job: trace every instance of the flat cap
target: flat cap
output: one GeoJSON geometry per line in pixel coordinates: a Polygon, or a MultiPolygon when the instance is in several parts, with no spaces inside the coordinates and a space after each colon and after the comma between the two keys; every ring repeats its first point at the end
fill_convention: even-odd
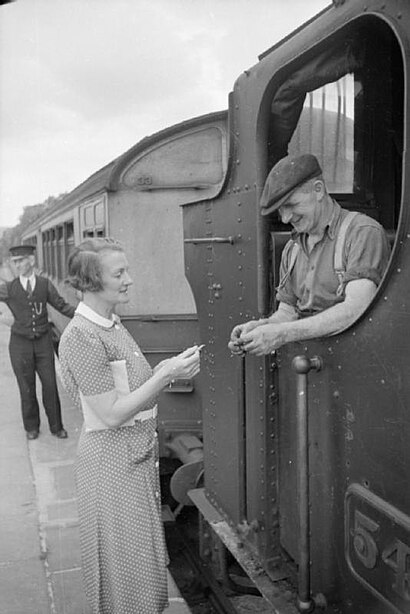
{"type": "Polygon", "coordinates": [[[260,202],[261,210],[261,215],[267,215],[281,206],[290,196],[294,190],[307,181],[322,174],[322,170],[316,157],[310,153],[296,156],[287,156],[281,159],[271,170],[266,180],[260,202]]]}
{"type": "Polygon", "coordinates": [[[11,256],[11,258],[18,258],[25,257],[31,255],[33,255],[35,251],[35,247],[32,245],[18,245],[16,246],[12,246],[9,250],[9,252],[11,256]]]}

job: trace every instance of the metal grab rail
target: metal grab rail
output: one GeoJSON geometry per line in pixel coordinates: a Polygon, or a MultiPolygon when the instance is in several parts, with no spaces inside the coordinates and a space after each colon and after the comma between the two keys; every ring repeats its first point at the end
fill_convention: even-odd
{"type": "Polygon", "coordinates": [[[298,579],[298,600],[297,605],[300,612],[309,613],[314,611],[315,605],[310,593],[310,552],[309,485],[309,440],[308,417],[308,387],[307,375],[310,370],[320,371],[322,364],[322,360],[316,356],[310,359],[306,356],[302,355],[294,358],[291,365],[298,375],[297,380],[297,482],[299,525],[299,556],[298,579]]]}
{"type": "Polygon", "coordinates": [[[197,244],[206,243],[204,244],[211,243],[225,243],[234,244],[235,240],[235,237],[231,236],[227,236],[229,237],[202,237],[190,238],[184,239],[184,243],[190,243],[197,244]]]}

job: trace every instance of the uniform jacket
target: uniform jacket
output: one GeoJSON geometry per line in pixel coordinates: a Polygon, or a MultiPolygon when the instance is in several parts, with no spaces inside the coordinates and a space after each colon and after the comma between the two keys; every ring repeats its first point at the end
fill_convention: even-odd
{"type": "Polygon", "coordinates": [[[48,319],[47,302],[58,311],[67,317],[72,318],[76,309],[67,303],[59,294],[54,286],[47,278],[36,275],[36,283],[31,298],[22,286],[18,278],[0,285],[0,300],[6,303],[10,309],[14,317],[14,322],[11,328],[12,333],[20,335],[30,339],[38,338],[47,332],[50,328],[48,319]]]}

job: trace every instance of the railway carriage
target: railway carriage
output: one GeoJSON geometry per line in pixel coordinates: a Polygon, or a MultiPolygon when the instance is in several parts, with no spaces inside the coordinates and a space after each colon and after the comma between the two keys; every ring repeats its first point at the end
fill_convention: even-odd
{"type": "Polygon", "coordinates": [[[261,56],[258,63],[238,77],[229,101],[230,162],[223,187],[215,199],[184,204],[185,261],[198,312],[201,342],[207,345],[201,376],[205,465],[204,486],[190,493],[204,520],[203,555],[210,555],[216,535],[235,555],[277,613],[312,611],[315,607],[331,613],[379,614],[410,613],[410,557],[409,334],[410,287],[406,268],[410,262],[409,193],[410,166],[407,157],[409,95],[410,4],[401,0],[348,0],[331,6],[261,56]],[[289,238],[289,231],[276,216],[260,216],[259,200],[269,169],[287,153],[315,153],[322,165],[329,191],[343,207],[371,215],[385,227],[393,247],[389,266],[370,306],[350,328],[330,337],[286,346],[268,358],[230,357],[227,347],[230,331],[237,322],[268,315],[274,307],[281,249],[289,238]]]}
{"type": "MultiPolygon", "coordinates": [[[[22,241],[36,245],[39,268],[57,285],[62,294],[75,305],[78,300],[75,292],[65,284],[67,258],[71,249],[85,238],[111,236],[122,242],[126,249],[133,284],[130,289],[130,300],[120,313],[123,323],[137,340],[152,366],[200,340],[195,302],[184,273],[182,215],[180,204],[196,200],[199,194],[206,199],[217,195],[225,177],[227,162],[227,115],[225,111],[189,120],[146,138],[90,177],[66,196],[54,209],[48,211],[24,232],[22,241]]],[[[171,450],[186,462],[202,456],[200,395],[197,381],[177,380],[161,395],[159,403],[159,428],[162,455],[167,455],[171,450]]],[[[51,318],[57,338],[63,328],[63,319],[51,308],[51,318]]]]}

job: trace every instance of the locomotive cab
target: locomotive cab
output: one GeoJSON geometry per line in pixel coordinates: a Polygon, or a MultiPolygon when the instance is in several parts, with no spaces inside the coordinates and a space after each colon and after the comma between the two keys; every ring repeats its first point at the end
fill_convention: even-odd
{"type": "MultiPolygon", "coordinates": [[[[324,372],[308,376],[309,455],[310,525],[312,533],[310,558],[314,567],[312,582],[318,592],[330,593],[335,603],[348,601],[337,581],[341,555],[334,556],[337,527],[345,527],[344,537],[345,561],[356,581],[385,603],[396,605],[407,601],[407,591],[397,589],[396,571],[385,581],[373,553],[379,548],[371,531],[383,531],[386,520],[380,510],[390,506],[387,517],[398,516],[403,507],[395,508],[390,501],[400,499],[394,486],[387,501],[376,493],[386,492],[383,477],[377,472],[375,492],[370,489],[375,483],[375,463],[383,443],[367,437],[368,429],[378,422],[376,415],[385,411],[374,398],[371,416],[363,402],[366,377],[376,384],[376,371],[371,366],[380,351],[375,340],[376,327],[385,328],[386,323],[373,321],[381,300],[387,301],[388,272],[385,277],[372,303],[357,323],[342,335],[283,348],[278,354],[274,384],[277,392],[279,527],[281,545],[299,567],[304,553],[301,549],[299,504],[295,505],[295,494],[300,487],[297,474],[300,469],[296,389],[297,374],[290,366],[295,355],[319,356],[324,372]],[[356,359],[366,365],[359,378],[355,372],[356,359]],[[357,351],[361,358],[351,357],[357,351]],[[350,388],[352,395],[343,395],[350,388]]],[[[287,75],[273,96],[270,109],[267,163],[269,168],[287,153],[314,153],[320,161],[329,192],[342,207],[367,214],[380,222],[385,229],[393,249],[396,234],[405,231],[399,226],[402,189],[404,121],[404,72],[400,46],[392,30],[383,20],[368,16],[353,22],[338,33],[320,50],[287,75]]],[[[275,288],[279,282],[280,253],[290,233],[277,216],[271,216],[260,234],[270,233],[272,244],[269,285],[265,294],[271,308],[275,308],[275,288]]],[[[383,473],[395,472],[391,457],[383,467],[383,473]]],[[[404,450],[398,448],[396,461],[404,457],[404,450]]],[[[377,611],[365,605],[362,612],[377,611]]],[[[380,374],[379,382],[387,383],[380,374]]],[[[390,548],[386,541],[381,547],[390,548]]]]}
{"type": "Polygon", "coordinates": [[[405,413],[410,393],[406,375],[410,349],[406,332],[410,289],[404,278],[410,236],[406,206],[408,175],[405,158],[407,93],[405,87],[407,67],[403,50],[409,45],[410,10],[397,1],[381,3],[358,1],[333,6],[261,56],[259,63],[239,77],[230,98],[229,114],[231,127],[230,160],[226,181],[216,199],[184,205],[185,260],[187,276],[195,296],[205,357],[202,372],[205,487],[191,494],[202,515],[249,574],[276,613],[295,612],[297,607],[279,597],[281,582],[298,590],[302,569],[309,578],[310,607],[319,602],[329,613],[380,614],[409,612],[410,498],[407,485],[410,468],[408,445],[409,423],[405,413]],[[274,215],[260,216],[259,201],[266,177],[274,164],[288,153],[314,153],[321,164],[329,193],[345,208],[367,214],[382,223],[393,247],[389,265],[371,305],[350,328],[334,336],[283,346],[275,355],[263,359],[252,356],[230,357],[227,345],[234,324],[269,315],[274,309],[281,251],[289,238],[289,229],[274,215]],[[291,364],[297,355],[318,360],[322,368],[307,375],[308,420],[307,445],[308,519],[308,552],[301,543],[297,405],[298,376],[291,364]]]}

